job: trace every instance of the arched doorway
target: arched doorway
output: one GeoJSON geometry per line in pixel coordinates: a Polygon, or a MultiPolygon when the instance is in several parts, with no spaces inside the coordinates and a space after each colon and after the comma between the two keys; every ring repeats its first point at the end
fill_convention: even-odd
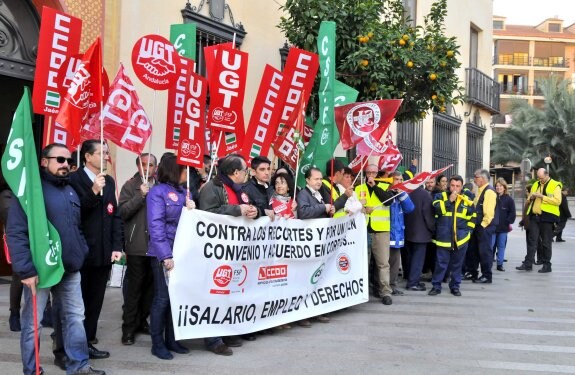
{"type": "MultiPolygon", "coordinates": [[[[13,114],[22,96],[24,85],[32,89],[37,55],[41,10],[44,5],[60,10],[64,9],[59,0],[1,0],[0,5],[0,87],[3,87],[0,91],[0,154],[3,153],[11,125],[13,114]]],[[[9,275],[11,270],[6,261],[4,251],[1,251],[0,260],[0,275],[9,275]]],[[[42,116],[35,116],[35,127],[36,139],[40,141],[42,116]]],[[[4,223],[0,223],[0,232],[3,232],[4,223]]]]}

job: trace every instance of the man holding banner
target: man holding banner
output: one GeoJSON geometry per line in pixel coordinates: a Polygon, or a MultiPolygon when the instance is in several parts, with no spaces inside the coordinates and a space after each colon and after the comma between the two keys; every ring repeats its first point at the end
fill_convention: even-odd
{"type": "MultiPolygon", "coordinates": [[[[42,151],[40,176],[47,217],[61,236],[61,257],[64,268],[64,273],[61,280],[51,287],[36,287],[39,282],[38,270],[32,259],[33,246],[28,227],[28,218],[20,203],[15,200],[10,210],[7,228],[7,237],[14,270],[21,278],[25,286],[24,295],[25,300],[22,317],[21,345],[24,374],[36,374],[36,361],[34,357],[34,331],[32,294],[36,294],[37,321],[41,320],[48,297],[52,293],[53,303],[59,306],[64,326],[64,346],[67,357],[67,370],[69,374],[106,374],[101,370],[96,370],[89,365],[88,347],[83,323],[84,317],[84,308],[80,283],[80,269],[88,253],[88,246],[80,230],[80,199],[69,183],[69,175],[70,152],[63,144],[50,144],[42,151]]],[[[40,367],[40,375],[44,371],[40,367]]]]}

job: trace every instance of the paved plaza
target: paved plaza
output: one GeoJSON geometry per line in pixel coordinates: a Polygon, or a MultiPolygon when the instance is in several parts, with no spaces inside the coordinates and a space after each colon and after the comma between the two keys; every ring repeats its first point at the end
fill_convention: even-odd
{"type": "MultiPolygon", "coordinates": [[[[245,342],[243,347],[235,348],[233,357],[220,357],[204,350],[201,339],[185,342],[192,349],[189,355],[177,355],[170,361],[161,361],[150,354],[150,337],[139,335],[134,346],[121,346],[121,294],[119,289],[110,288],[107,293],[98,334],[100,342],[96,347],[112,352],[109,359],[93,361],[95,366],[106,370],[107,374],[309,374],[460,374],[575,374],[575,249],[575,221],[569,221],[564,236],[567,242],[553,244],[553,273],[547,274],[532,272],[521,272],[514,269],[522,261],[525,251],[525,233],[515,228],[509,237],[506,272],[494,272],[493,285],[473,284],[467,280],[462,283],[462,297],[453,297],[445,287],[442,295],[431,297],[425,292],[405,292],[406,296],[394,297],[393,305],[385,306],[373,297],[370,302],[331,314],[332,320],[329,324],[314,323],[311,329],[297,327],[277,333],[261,335],[253,342],[245,342]]],[[[19,334],[8,330],[9,284],[0,286],[0,374],[21,374],[19,334]]],[[[52,362],[50,328],[42,332],[41,362],[47,374],[64,374],[52,362]]]]}

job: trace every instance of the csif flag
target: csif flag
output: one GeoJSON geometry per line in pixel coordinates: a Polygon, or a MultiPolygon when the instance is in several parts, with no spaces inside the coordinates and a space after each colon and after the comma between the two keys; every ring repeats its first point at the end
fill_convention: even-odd
{"type": "Polygon", "coordinates": [[[374,140],[379,140],[388,128],[402,102],[400,99],[388,99],[365,102],[353,103],[335,108],[335,119],[341,139],[342,146],[346,151],[356,145],[370,134],[374,140]]]}
{"type": "Polygon", "coordinates": [[[88,123],[90,114],[99,109],[91,108],[90,103],[95,103],[99,107],[103,100],[102,77],[103,72],[102,61],[102,52],[100,38],[98,37],[94,43],[90,46],[84,55],[75,73],[71,83],[64,97],[60,110],[56,119],[56,124],[64,128],[68,134],[66,141],[67,148],[74,149],[80,142],[80,132],[82,124],[88,123]]]}
{"type": "Polygon", "coordinates": [[[389,187],[389,190],[393,190],[395,189],[403,191],[409,193],[413,191],[428,180],[434,179],[445,171],[453,166],[453,163],[443,168],[430,172],[422,172],[418,174],[411,179],[395,185],[389,187]]]}
{"type": "Polygon", "coordinates": [[[25,87],[23,96],[15,113],[5,151],[2,157],[2,171],[6,181],[18,200],[28,219],[28,231],[32,261],[38,275],[38,288],[47,288],[59,283],[64,273],[64,269],[61,257],[61,241],[58,232],[47,219],[45,206],[32,127],[32,109],[29,89],[25,87]]]}
{"type": "Polygon", "coordinates": [[[393,143],[392,136],[391,132],[388,132],[384,145],[386,151],[380,158],[378,165],[379,170],[391,172],[395,171],[403,159],[403,157],[397,146],[393,143]]]}

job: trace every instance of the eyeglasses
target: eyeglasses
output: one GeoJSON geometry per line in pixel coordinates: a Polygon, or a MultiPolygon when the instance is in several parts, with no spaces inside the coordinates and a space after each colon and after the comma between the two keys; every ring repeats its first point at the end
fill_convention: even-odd
{"type": "Polygon", "coordinates": [[[62,164],[64,164],[66,161],[70,166],[74,161],[74,159],[72,158],[66,158],[62,156],[54,156],[50,157],[44,157],[47,159],[56,159],[57,163],[62,164]]]}

